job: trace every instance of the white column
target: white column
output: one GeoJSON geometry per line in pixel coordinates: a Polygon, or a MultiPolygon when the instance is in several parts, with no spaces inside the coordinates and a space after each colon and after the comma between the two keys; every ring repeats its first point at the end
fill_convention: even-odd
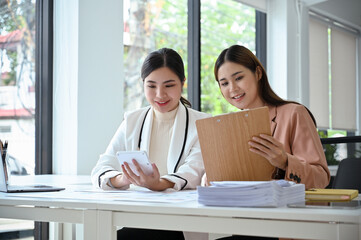
{"type": "Polygon", "coordinates": [[[78,139],[77,174],[89,174],[99,157],[99,154],[103,153],[111,138],[114,134],[122,119],[123,104],[123,32],[122,1],[114,0],[109,0],[102,2],[95,0],[79,0],[79,63],[78,86],[78,139]]]}
{"type": "Polygon", "coordinates": [[[288,71],[287,60],[287,2],[280,0],[268,0],[267,3],[267,66],[267,72],[271,86],[278,95],[283,98],[287,98],[287,73],[288,71]]]}
{"type": "Polygon", "coordinates": [[[295,0],[290,1],[278,0],[268,0],[267,5],[267,65],[269,80],[272,87],[279,96],[285,99],[294,100],[308,105],[308,80],[309,76],[308,63],[308,51],[303,50],[308,48],[308,9],[301,1],[295,0]]]}
{"type": "Polygon", "coordinates": [[[53,150],[54,172],[66,174],[89,174],[99,158],[99,154],[103,153],[106,147],[121,121],[123,117],[123,11],[122,1],[112,0],[101,2],[94,0],[56,0],[54,7],[55,11],[54,26],[54,106],[54,135],[53,150]]]}

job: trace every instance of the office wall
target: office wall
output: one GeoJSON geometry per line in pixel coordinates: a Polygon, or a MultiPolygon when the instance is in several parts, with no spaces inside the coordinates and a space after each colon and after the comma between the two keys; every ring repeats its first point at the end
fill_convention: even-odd
{"type": "MultiPolygon", "coordinates": [[[[267,0],[267,61],[268,65],[267,69],[270,83],[277,94],[284,98],[297,101],[309,107],[309,58],[308,27],[309,17],[308,12],[310,9],[361,31],[361,12],[352,9],[360,9],[361,5],[360,1],[348,1],[346,5],[341,1],[333,0],[325,1],[315,4],[317,1],[309,0],[299,1],[267,0]]],[[[360,59],[361,51],[361,42],[359,36],[358,47],[358,52],[359,58],[357,62],[357,66],[359,70],[357,74],[358,78],[357,86],[358,98],[356,104],[357,110],[356,114],[357,118],[357,129],[361,129],[361,85],[360,81],[361,77],[361,63],[360,59]]],[[[360,130],[356,134],[360,135],[360,130]]]]}
{"type": "Polygon", "coordinates": [[[122,1],[112,0],[101,2],[94,0],[56,0],[54,5],[55,17],[54,30],[55,34],[54,45],[54,128],[53,151],[54,173],[71,174],[89,174],[99,158],[99,154],[103,153],[110,140],[123,118],[123,92],[122,88],[123,84],[123,53],[122,40],[123,32],[122,1]]]}

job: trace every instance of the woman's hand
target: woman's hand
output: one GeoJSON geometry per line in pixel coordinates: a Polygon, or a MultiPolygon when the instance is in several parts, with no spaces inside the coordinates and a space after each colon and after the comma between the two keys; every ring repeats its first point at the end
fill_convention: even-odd
{"type": "Polygon", "coordinates": [[[286,152],[285,151],[282,143],[281,143],[273,137],[268,135],[262,134],[258,135],[260,136],[253,137],[251,141],[247,142],[251,146],[250,151],[251,151],[259,155],[264,157],[274,166],[283,170],[286,170],[288,157],[286,152]]]}
{"type": "Polygon", "coordinates": [[[204,175],[202,177],[201,182],[201,186],[209,186],[209,185],[206,174],[205,172],[204,175]]]}
{"type": "Polygon", "coordinates": [[[163,179],[160,178],[160,174],[156,164],[152,163],[153,173],[150,175],[146,175],[142,170],[140,166],[137,161],[134,159],[132,161],[135,167],[139,174],[139,176],[136,175],[131,169],[128,163],[125,162],[121,167],[122,167],[123,173],[132,184],[143,187],[147,188],[154,191],[162,191],[168,188],[172,188],[175,184],[167,180],[163,179]]]}
{"type": "Polygon", "coordinates": [[[110,179],[110,181],[113,187],[117,188],[121,188],[125,186],[130,184],[131,183],[124,174],[120,174],[110,179]]]}

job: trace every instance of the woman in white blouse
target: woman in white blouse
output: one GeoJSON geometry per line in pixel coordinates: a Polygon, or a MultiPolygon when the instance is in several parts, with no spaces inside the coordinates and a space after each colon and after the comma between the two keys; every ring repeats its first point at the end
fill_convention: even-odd
{"type": "MultiPolygon", "coordinates": [[[[176,51],[167,48],[163,48],[149,54],[142,65],[141,76],[143,81],[145,97],[151,106],[125,113],[123,121],[111,141],[104,154],[101,155],[91,174],[93,184],[97,187],[104,189],[126,189],[131,184],[144,187],[156,191],[162,191],[169,188],[176,190],[193,189],[200,184],[204,169],[195,123],[197,119],[209,117],[210,115],[196,111],[190,108],[190,103],[181,96],[182,91],[185,80],[184,67],[182,59],[176,51]],[[153,174],[147,175],[141,171],[138,176],[132,172],[128,165],[120,165],[116,157],[116,151],[134,151],[143,150],[147,152],[153,168],[153,174]]],[[[141,232],[146,230],[135,229],[137,233],[141,233],[143,240],[146,236],[156,239],[170,238],[175,236],[157,235],[150,236],[149,233],[141,232]]],[[[137,237],[134,235],[121,235],[126,238],[137,237]]],[[[150,230],[157,233],[164,232],[175,232],[150,230]]],[[[134,165],[138,165],[135,160],[134,165]]]]}

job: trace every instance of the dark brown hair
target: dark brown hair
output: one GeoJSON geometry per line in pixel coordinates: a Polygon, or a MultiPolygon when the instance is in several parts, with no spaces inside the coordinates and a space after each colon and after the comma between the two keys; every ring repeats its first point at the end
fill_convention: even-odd
{"type": "MultiPolygon", "coordinates": [[[[288,101],[281,98],[273,91],[269,83],[268,78],[266,72],[264,68],[256,56],[247,48],[243,46],[237,45],[232,46],[223,50],[217,59],[215,65],[214,70],[215,78],[219,85],[218,72],[220,67],[226,62],[231,62],[242,65],[250,70],[254,73],[256,73],[258,68],[261,72],[261,78],[258,82],[258,91],[259,95],[263,101],[270,105],[275,106],[280,106],[288,103],[292,103],[299,104],[299,103],[292,101],[288,101]]],[[[313,115],[310,110],[305,107],[309,113],[316,126],[316,121],[313,115]]]]}
{"type": "MultiPolygon", "coordinates": [[[[177,75],[182,83],[185,81],[185,76],[184,65],[183,61],[181,57],[175,50],[168,48],[161,48],[161,49],[151,52],[145,59],[141,69],[141,77],[144,83],[145,78],[154,71],[160,68],[165,67],[169,68],[173,72],[177,75]]],[[[180,100],[182,104],[188,107],[191,107],[191,103],[188,100],[181,96],[180,100]]]]}

